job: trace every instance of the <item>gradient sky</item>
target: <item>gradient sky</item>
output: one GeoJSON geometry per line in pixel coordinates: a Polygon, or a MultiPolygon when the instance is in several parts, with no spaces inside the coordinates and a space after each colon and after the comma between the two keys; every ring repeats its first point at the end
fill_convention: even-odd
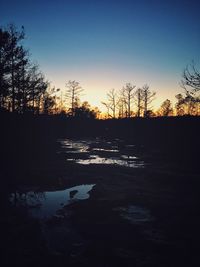
{"type": "Polygon", "coordinates": [[[53,85],[64,90],[65,84],[69,79],[79,81],[85,91],[82,100],[87,99],[92,105],[96,105],[102,108],[101,101],[106,100],[106,94],[111,88],[120,89],[128,82],[140,87],[146,83],[150,85],[151,89],[157,92],[157,98],[154,104],[155,109],[164,99],[169,98],[174,101],[174,95],[182,91],[179,84],[184,67],[194,59],[199,65],[200,59],[200,1],[190,0],[170,0],[166,1],[152,0],[144,0],[96,1],[74,0],[70,1],[52,0],[33,1],[27,0],[0,0],[0,27],[12,23],[19,27],[24,25],[26,33],[25,47],[29,48],[33,59],[38,62],[47,79],[51,81],[53,85]]]}

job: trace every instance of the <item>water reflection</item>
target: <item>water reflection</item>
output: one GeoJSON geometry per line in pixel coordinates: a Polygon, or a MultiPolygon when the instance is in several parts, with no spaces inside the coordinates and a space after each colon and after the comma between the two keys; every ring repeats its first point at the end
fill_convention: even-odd
{"type": "Polygon", "coordinates": [[[63,139],[65,140],[60,140],[61,146],[67,158],[67,161],[85,165],[94,164],[106,164],[122,166],[134,168],[138,168],[144,167],[144,162],[142,161],[135,155],[136,147],[134,144],[128,144],[124,143],[120,140],[109,141],[97,139],[91,140],[78,140],[63,139]]]}
{"type": "Polygon", "coordinates": [[[109,158],[101,157],[97,155],[92,155],[94,156],[91,156],[87,159],[81,159],[75,160],[76,163],[85,165],[94,164],[107,164],[123,166],[135,168],[139,167],[143,167],[144,164],[143,161],[124,160],[117,158],[109,158]]]}
{"type": "Polygon", "coordinates": [[[16,192],[12,194],[10,199],[13,204],[20,206],[25,206],[25,205],[30,208],[30,213],[31,211],[32,216],[39,218],[49,218],[56,214],[56,212],[64,206],[68,205],[76,201],[87,199],[90,197],[89,193],[93,188],[96,184],[86,184],[84,185],[80,185],[76,186],[63,190],[56,191],[36,192],[31,191],[26,193],[21,194],[23,193],[16,192]]]}
{"type": "Polygon", "coordinates": [[[41,201],[45,199],[45,196],[44,192],[30,191],[27,192],[23,190],[24,191],[17,191],[11,194],[10,199],[10,200],[15,206],[20,207],[27,206],[27,205],[32,208],[36,208],[40,206],[41,205],[41,201]]]}
{"type": "Polygon", "coordinates": [[[60,140],[61,146],[62,148],[66,150],[66,152],[71,153],[83,153],[88,151],[89,149],[89,140],[88,142],[84,141],[76,141],[68,139],[64,139],[66,140],[60,140]]]}
{"type": "Polygon", "coordinates": [[[113,153],[118,152],[120,151],[117,149],[110,149],[98,148],[94,148],[91,150],[96,151],[109,152],[115,152],[113,153]]]}

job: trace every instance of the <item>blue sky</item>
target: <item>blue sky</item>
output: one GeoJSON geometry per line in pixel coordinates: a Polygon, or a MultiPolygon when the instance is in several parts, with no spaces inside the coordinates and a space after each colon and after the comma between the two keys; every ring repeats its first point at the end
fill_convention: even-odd
{"type": "Polygon", "coordinates": [[[199,50],[200,38],[200,18],[199,14],[200,2],[193,0],[188,1],[180,0],[167,1],[149,0],[131,1],[127,0],[113,1],[88,1],[70,1],[52,0],[34,1],[8,1],[0,0],[0,25],[4,26],[11,22],[19,26],[24,25],[26,34],[25,46],[29,48],[33,59],[38,62],[43,72],[53,85],[65,89],[65,83],[70,79],[79,81],[86,91],[83,100],[88,99],[91,104],[101,106],[101,101],[105,100],[106,92],[112,88],[119,89],[127,82],[131,82],[139,87],[146,83],[150,85],[151,89],[157,92],[157,98],[155,106],[167,98],[174,100],[174,95],[182,91],[179,84],[184,67],[194,59],[199,64],[200,56],[199,50]]]}

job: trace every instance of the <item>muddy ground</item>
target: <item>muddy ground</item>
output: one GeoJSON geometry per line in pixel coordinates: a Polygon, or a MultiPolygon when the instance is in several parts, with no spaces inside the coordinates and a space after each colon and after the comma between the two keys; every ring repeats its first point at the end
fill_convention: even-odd
{"type": "MultiPolygon", "coordinates": [[[[97,266],[199,266],[200,262],[198,252],[200,232],[199,227],[200,223],[199,200],[199,174],[197,165],[182,158],[171,158],[158,148],[153,150],[142,147],[135,148],[135,155],[146,164],[140,168],[132,168],[115,164],[95,164],[85,165],[79,164],[75,161],[67,161],[69,154],[61,147],[60,143],[56,142],[56,153],[47,157],[45,161],[35,159],[35,163],[22,171],[19,181],[10,185],[5,195],[1,193],[3,207],[1,220],[2,242],[1,240],[2,266],[11,266],[15,264],[23,266],[97,266]],[[27,206],[17,207],[9,202],[9,194],[14,191],[23,192],[33,190],[37,191],[60,190],[82,184],[95,184],[94,188],[89,192],[90,197],[82,201],[76,201],[67,206],[63,205],[56,215],[46,220],[39,220],[31,217],[27,206]],[[25,179],[29,175],[29,182],[25,179]]],[[[89,157],[77,152],[73,159],[89,157]]],[[[110,157],[109,152],[105,151],[103,156],[110,157]]]]}

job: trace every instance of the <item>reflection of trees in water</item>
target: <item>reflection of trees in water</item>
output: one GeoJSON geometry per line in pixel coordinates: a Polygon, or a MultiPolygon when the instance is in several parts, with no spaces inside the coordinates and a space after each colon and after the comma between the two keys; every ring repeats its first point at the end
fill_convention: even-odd
{"type": "Polygon", "coordinates": [[[37,207],[41,205],[41,203],[46,197],[44,192],[35,191],[27,192],[15,191],[11,196],[11,202],[16,206],[22,206],[27,207],[25,206],[33,207],[37,207]]]}

